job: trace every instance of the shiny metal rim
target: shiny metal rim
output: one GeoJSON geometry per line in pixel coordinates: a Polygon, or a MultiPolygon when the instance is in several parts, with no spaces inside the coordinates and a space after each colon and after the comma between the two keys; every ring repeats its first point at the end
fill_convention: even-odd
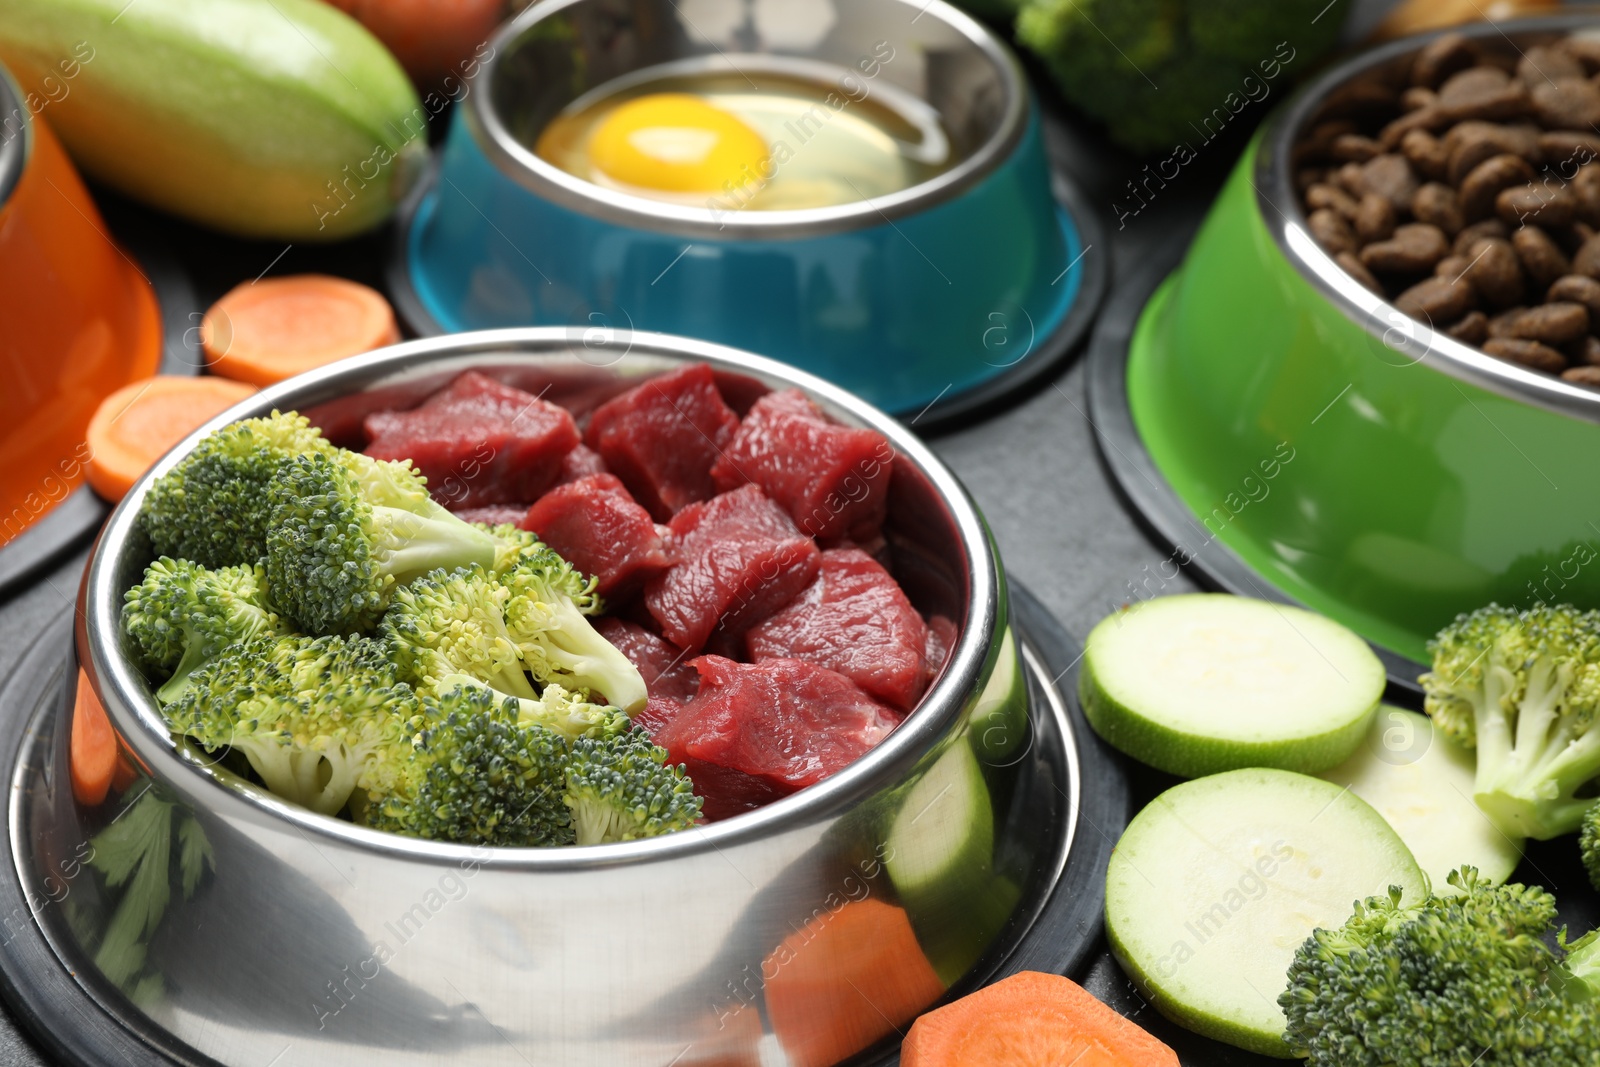
{"type": "MultiPolygon", "coordinates": [[[[117,627],[123,592],[117,579],[118,559],[135,533],[136,516],[151,482],[169,471],[203,436],[231,422],[285,408],[313,405],[372,386],[442,369],[440,357],[458,357],[464,363],[495,356],[558,357],[572,351],[567,329],[532,328],[482,332],[416,341],[348,359],[261,391],[198,429],[146,474],[120,503],[101,532],[81,590],[76,636],[80,653],[116,729],[154,777],[169,784],[196,808],[234,807],[234,817],[288,821],[304,833],[407,859],[446,864],[482,856],[468,847],[415,840],[373,831],[308,811],[246,784],[222,785],[223,777],[174,743],[141,675],[121,653],[117,627]]],[[[671,858],[769,836],[851,808],[890,780],[909,773],[951,725],[991,673],[1008,609],[991,535],[967,492],[939,458],[899,423],[837,387],[788,366],[730,348],[658,334],[633,334],[631,352],[678,361],[690,359],[802,388],[832,412],[885,435],[898,454],[914,463],[948,505],[970,562],[965,576],[970,596],[960,639],[944,670],[912,716],[875,749],[832,778],[757,811],[699,829],[647,840],[581,848],[499,850],[484,866],[508,870],[574,871],[671,858]]]]}
{"type": "Polygon", "coordinates": [[[476,143],[504,174],[542,198],[599,219],[631,227],[692,237],[765,240],[820,236],[878,225],[941,204],[976,184],[1008,158],[1024,133],[1030,103],[1025,78],[1017,58],[988,29],[944,0],[890,0],[907,8],[908,16],[938,19],[961,33],[987,56],[999,73],[1007,95],[1004,117],[995,131],[972,156],[948,172],[888,197],[822,209],[717,214],[708,210],[665,203],[601,188],[547,163],[510,134],[494,107],[492,87],[495,74],[518,40],[540,22],[584,0],[544,0],[510,21],[491,39],[492,54],[472,77],[473,84],[489,91],[473,92],[462,115],[476,143]]]}
{"type": "Polygon", "coordinates": [[[4,65],[0,65],[0,210],[5,207],[20,178],[31,152],[32,136],[32,120],[22,91],[4,65]]]}
{"type": "Polygon", "coordinates": [[[1285,107],[1268,118],[1254,172],[1258,210],[1284,257],[1348,318],[1405,359],[1503,396],[1587,421],[1600,421],[1600,393],[1497,359],[1410,318],[1352,278],[1313,239],[1293,187],[1290,163],[1294,141],[1314,110],[1331,90],[1365,71],[1407,54],[1447,32],[1459,32],[1471,37],[1509,40],[1518,33],[1561,32],[1597,24],[1597,14],[1567,15],[1461,27],[1404,39],[1362,54],[1332,68],[1302,88],[1285,107]]]}

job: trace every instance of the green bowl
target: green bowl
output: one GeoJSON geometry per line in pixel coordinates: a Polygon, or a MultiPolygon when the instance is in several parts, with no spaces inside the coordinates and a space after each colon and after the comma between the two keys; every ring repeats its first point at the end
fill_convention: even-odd
{"type": "MultiPolygon", "coordinates": [[[[1219,540],[1279,590],[1403,657],[1423,661],[1427,639],[1458,613],[1492,601],[1524,607],[1540,600],[1600,607],[1600,394],[1496,359],[1408,318],[1348,276],[1311,238],[1291,182],[1290,147],[1325,95],[1354,75],[1385,63],[1403,62],[1432,36],[1404,40],[1359,56],[1323,74],[1270,118],[1234,170],[1178,270],[1155,292],[1137,323],[1128,355],[1127,388],[1133,421],[1153,461],[1193,515],[1206,543],[1219,540]]],[[[1464,30],[1488,47],[1510,48],[1596,21],[1593,14],[1487,25],[1464,30]]]]}

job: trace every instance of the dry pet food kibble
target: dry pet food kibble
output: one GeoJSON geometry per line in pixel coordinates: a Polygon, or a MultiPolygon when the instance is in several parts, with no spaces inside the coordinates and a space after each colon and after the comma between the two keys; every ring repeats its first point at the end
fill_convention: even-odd
{"type": "Polygon", "coordinates": [[[1360,284],[1384,297],[1402,312],[1490,355],[1588,387],[1600,388],[1600,41],[1593,38],[1552,36],[1518,50],[1497,39],[1475,41],[1455,32],[1441,36],[1414,54],[1375,68],[1332,91],[1308,123],[1294,150],[1295,181],[1313,238],[1360,284]]]}

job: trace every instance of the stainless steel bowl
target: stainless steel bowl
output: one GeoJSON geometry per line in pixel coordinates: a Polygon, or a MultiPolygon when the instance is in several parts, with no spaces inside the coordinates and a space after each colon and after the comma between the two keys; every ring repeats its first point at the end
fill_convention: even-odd
{"type": "MultiPolygon", "coordinates": [[[[624,1065],[816,1063],[819,1046],[845,1055],[880,1039],[933,999],[993,943],[1000,924],[1021,930],[1064,864],[1072,820],[1043,817],[1077,788],[1072,770],[1037,772],[1036,760],[989,737],[1016,673],[1000,566],[984,523],[960,484],[934,455],[902,426],[835,387],[778,363],[712,345],[641,333],[609,347],[585,347],[568,330],[523,329],[418,341],[355,358],[263,391],[191,435],[130,492],[105,526],[82,587],[77,637],[82,662],[129,754],[205,843],[175,842],[170,903],[141,951],[154,985],[90,975],[102,996],[130,998],[161,1030],[212,1061],[249,1067],[386,1063],[624,1065]],[[583,407],[646,376],[694,359],[711,363],[734,395],[798,385],[839,421],[881,431],[897,451],[886,530],[901,580],[920,609],[956,619],[961,635],[947,665],[916,711],[882,745],[834,778],[756,812],[667,838],[589,848],[501,850],[429,843],[373,832],[281,802],[172,741],[142,675],[123,651],[117,620],[122,597],[151,557],[134,520],[151,480],[171,469],[204,434],[230,421],[284,408],[306,412],[337,440],[369,409],[412,402],[466,368],[478,368],[583,407]],[[909,904],[890,871],[928,862],[980,818],[996,861],[1029,881],[1009,893],[987,878],[957,879],[938,917],[909,915],[926,950],[886,950],[867,989],[822,989],[799,1032],[763,996],[788,966],[843,983],[850,976],[794,957],[839,940],[818,936],[846,907],[887,917],[909,904]],[[909,789],[930,771],[970,762],[982,758],[976,792],[951,807],[962,788],[930,790],[907,812],[909,789]],[[208,854],[212,872],[183,886],[178,845],[208,854]],[[930,946],[962,943],[964,929],[1000,908],[999,917],[953,958],[930,946]],[[901,1018],[865,1025],[856,997],[901,1018]]],[[[121,808],[69,810],[32,821],[31,869],[53,871],[64,856],[81,868],[88,836],[121,808]]],[[[81,940],[66,958],[106,958],[93,933],[57,933],[81,940]]],[[[890,944],[904,914],[878,931],[890,944]]]]}

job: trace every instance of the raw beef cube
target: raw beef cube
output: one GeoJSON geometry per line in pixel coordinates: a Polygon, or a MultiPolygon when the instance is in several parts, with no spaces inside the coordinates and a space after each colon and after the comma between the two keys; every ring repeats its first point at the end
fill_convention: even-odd
{"type": "Polygon", "coordinates": [[[605,598],[643,582],[671,564],[661,528],[654,523],[648,513],[634,501],[620,481],[613,475],[599,473],[551,490],[529,509],[522,524],[578,569],[598,578],[597,591],[605,598]]]}
{"type": "Polygon", "coordinates": [[[668,750],[671,763],[684,763],[709,812],[746,810],[813,784],[841,770],[875,746],[897,726],[900,717],[872,699],[844,675],[793,659],[775,659],[748,666],[713,656],[702,656],[693,662],[702,679],[698,696],[662,730],[657,742],[668,750]]]}
{"type": "Polygon", "coordinates": [[[792,603],[746,635],[749,653],[755,661],[778,658],[797,659],[833,670],[851,679],[870,695],[903,711],[912,708],[926,685],[925,648],[928,638],[928,627],[889,573],[866,553],[854,548],[823,551],[818,579],[792,603]]]}
{"type": "Polygon", "coordinates": [[[682,702],[665,697],[651,695],[644,709],[632,715],[631,721],[645,731],[658,744],[666,729],[682,712],[685,706],[682,702]]]}
{"type": "Polygon", "coordinates": [[[381,459],[410,459],[427,480],[434,497],[451,508],[463,509],[536,500],[555,482],[566,454],[580,441],[576,426],[567,410],[476,372],[466,372],[414,410],[369,414],[364,425],[370,441],[365,453],[381,459]]]}
{"type": "Polygon", "coordinates": [[[463,521],[491,526],[506,524],[520,525],[528,510],[527,504],[507,504],[455,510],[454,514],[463,521]]]}
{"type": "Polygon", "coordinates": [[[699,677],[682,651],[637,624],[613,617],[603,617],[595,621],[595,628],[605,639],[622,652],[639,671],[653,700],[660,698],[682,703],[692,700],[699,688],[699,677]]]}
{"type": "Polygon", "coordinates": [[[928,620],[927,641],[925,648],[925,656],[927,676],[930,683],[941,671],[958,638],[958,631],[955,623],[943,615],[935,615],[928,620]]]}
{"type": "Polygon", "coordinates": [[[645,603],[667,640],[692,653],[700,650],[717,627],[737,632],[766,619],[811,584],[819,568],[819,551],[813,541],[799,533],[785,512],[751,485],[691,506],[675,515],[670,525],[677,563],[646,586],[645,603]]]}
{"type": "Polygon", "coordinates": [[[585,440],[658,521],[665,521],[689,504],[710,499],[717,492],[709,468],[737,430],[738,419],[718,393],[710,367],[697,363],[650,380],[604,404],[591,417],[585,440]]]}
{"type": "Polygon", "coordinates": [[[718,489],[724,492],[751,481],[787,511],[806,535],[822,540],[848,535],[860,539],[871,539],[883,522],[894,453],[887,439],[874,430],[846,427],[833,422],[799,390],[791,389],[769,394],[754,405],[711,470],[718,489]]]}
{"type": "Polygon", "coordinates": [[[608,473],[605,463],[598,453],[580,443],[564,456],[557,484],[566,484],[594,474],[608,473]]]}

